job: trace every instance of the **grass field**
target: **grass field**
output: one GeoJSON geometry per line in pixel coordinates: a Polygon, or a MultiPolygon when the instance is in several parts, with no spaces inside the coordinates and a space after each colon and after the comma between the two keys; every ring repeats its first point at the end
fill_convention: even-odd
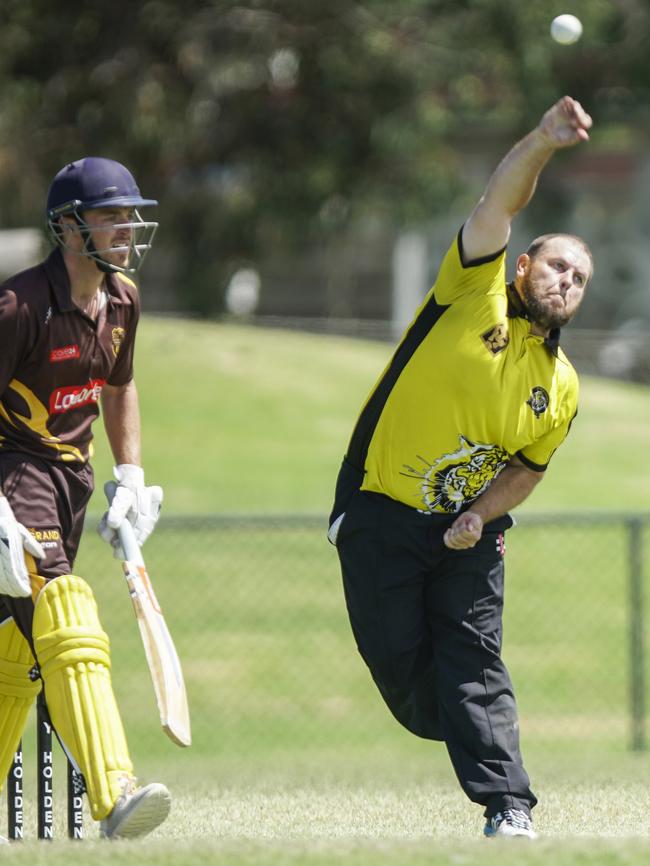
{"type": "Polygon", "coordinates": [[[82,843],[57,842],[50,844],[26,842],[2,853],[10,862],[38,866],[69,863],[120,864],[218,864],[222,866],[294,866],[341,863],[350,866],[409,866],[453,864],[472,866],[476,863],[568,866],[572,864],[640,866],[650,854],[647,823],[648,796],[646,783],[604,779],[595,776],[585,785],[554,781],[546,788],[544,805],[539,807],[537,825],[544,834],[538,842],[518,841],[511,842],[489,841],[478,838],[474,820],[468,824],[467,807],[451,783],[393,784],[351,788],[341,785],[244,786],[222,790],[204,781],[178,797],[166,828],[143,841],[109,844],[92,839],[82,843]]]}
{"type": "MultiPolygon", "coordinates": [[[[244,512],[325,513],[329,510],[335,476],[360,406],[391,355],[392,347],[388,344],[308,334],[222,325],[192,320],[144,318],[139,336],[135,371],[143,412],[144,461],[148,476],[165,487],[168,513],[244,512]]],[[[526,508],[535,510],[648,508],[647,492],[650,487],[650,460],[638,459],[646,452],[650,413],[647,387],[583,378],[580,409],[568,440],[555,455],[544,483],[538,487],[526,508]]],[[[103,480],[111,465],[103,434],[97,427],[97,476],[103,480]]],[[[99,493],[91,508],[103,509],[99,493]]]]}
{"type": "MultiPolygon", "coordinates": [[[[586,379],[579,418],[509,541],[505,656],[515,681],[521,709],[524,755],[540,800],[535,819],[543,837],[536,845],[492,843],[480,839],[481,814],[459,791],[443,747],[411,738],[388,717],[354,648],[344,609],[335,554],[322,535],[337,468],[359,406],[389,356],[389,346],[358,341],[164,319],[144,319],[136,373],[142,399],[147,475],[166,490],[165,517],[144,551],[184,664],[192,708],[195,742],[189,751],[178,750],[161,735],[138,636],[117,564],[91,530],[83,540],[77,571],[92,581],[113,647],[115,683],[139,774],[167,782],[175,795],[171,819],[151,838],[138,843],[106,845],[91,838],[84,846],[62,841],[46,846],[29,842],[5,852],[11,862],[62,866],[92,859],[97,866],[110,862],[238,864],[338,864],[342,866],[499,863],[548,864],[639,864],[650,854],[650,757],[628,751],[628,538],[622,522],[536,525],[534,515],[558,509],[633,511],[646,508],[650,465],[640,462],[650,426],[650,403],[644,388],[586,379]],[[173,514],[276,514],[267,521],[215,518],[172,520],[173,514]],[[314,515],[302,521],[284,522],[282,513],[314,515]]],[[[98,436],[97,479],[104,480],[111,465],[102,436],[98,436]]],[[[91,510],[100,512],[101,498],[96,496],[91,510]]]]}

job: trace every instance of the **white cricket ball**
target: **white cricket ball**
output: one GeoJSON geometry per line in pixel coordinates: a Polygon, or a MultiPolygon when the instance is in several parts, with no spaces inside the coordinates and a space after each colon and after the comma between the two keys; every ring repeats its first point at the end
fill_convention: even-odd
{"type": "Polygon", "coordinates": [[[571,14],[562,14],[553,19],[550,29],[552,38],[558,43],[566,45],[572,44],[578,41],[582,35],[583,29],[581,21],[575,16],[571,14]]]}

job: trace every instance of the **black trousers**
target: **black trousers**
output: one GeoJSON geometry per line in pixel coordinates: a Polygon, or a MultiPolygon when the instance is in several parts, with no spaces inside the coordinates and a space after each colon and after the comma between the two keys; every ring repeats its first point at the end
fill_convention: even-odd
{"type": "Polygon", "coordinates": [[[509,516],[486,526],[481,541],[474,548],[455,552],[445,547],[441,536],[454,517],[423,514],[381,495],[358,491],[348,500],[336,543],[341,565],[346,602],[357,646],[383,698],[396,719],[412,733],[425,738],[444,741],[461,787],[471,800],[483,806],[488,817],[505,808],[519,808],[528,813],[536,803],[520,753],[516,705],[508,672],[500,657],[504,582],[503,528],[512,524],[509,516]]]}

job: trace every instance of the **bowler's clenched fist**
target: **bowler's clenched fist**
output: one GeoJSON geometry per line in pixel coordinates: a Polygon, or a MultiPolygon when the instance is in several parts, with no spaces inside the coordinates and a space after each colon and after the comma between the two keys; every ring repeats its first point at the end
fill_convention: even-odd
{"type": "Polygon", "coordinates": [[[483,528],[483,520],[479,515],[470,511],[462,513],[445,533],[443,539],[446,546],[451,549],[464,549],[474,547],[481,537],[483,528]]]}

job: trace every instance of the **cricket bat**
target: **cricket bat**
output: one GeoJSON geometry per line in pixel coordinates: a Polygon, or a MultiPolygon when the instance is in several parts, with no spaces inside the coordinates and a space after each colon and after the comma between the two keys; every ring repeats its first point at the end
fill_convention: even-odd
{"type": "MultiPolygon", "coordinates": [[[[163,730],[171,740],[180,746],[189,746],[191,742],[189,711],[183,673],[177,653],[163,614],[153,589],[132,525],[125,519],[117,531],[124,554],[123,570],[139,628],[152,681],[163,730]]],[[[114,482],[106,482],[104,489],[110,505],[117,486],[114,482]]]]}

